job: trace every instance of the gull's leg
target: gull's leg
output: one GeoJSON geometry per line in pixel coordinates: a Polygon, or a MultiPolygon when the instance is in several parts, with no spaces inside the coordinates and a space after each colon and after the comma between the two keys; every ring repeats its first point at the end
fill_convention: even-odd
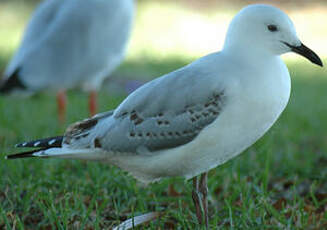
{"type": "Polygon", "coordinates": [[[193,184],[192,197],[196,210],[196,215],[198,219],[199,224],[201,224],[203,223],[202,218],[201,206],[200,199],[199,189],[197,177],[194,177],[193,180],[193,184]]]}
{"type": "Polygon", "coordinates": [[[204,172],[206,173],[201,174],[201,176],[199,184],[199,190],[202,195],[202,205],[204,212],[205,221],[206,229],[208,229],[208,203],[207,196],[208,192],[207,181],[208,172],[204,172]]]}
{"type": "Polygon", "coordinates": [[[90,92],[89,97],[89,112],[91,117],[95,115],[97,111],[97,92],[94,90],[90,92]]]}
{"type": "Polygon", "coordinates": [[[66,100],[67,102],[66,96],[66,92],[64,91],[59,91],[57,94],[57,99],[58,119],[61,124],[63,124],[65,122],[66,106],[66,100]]]}

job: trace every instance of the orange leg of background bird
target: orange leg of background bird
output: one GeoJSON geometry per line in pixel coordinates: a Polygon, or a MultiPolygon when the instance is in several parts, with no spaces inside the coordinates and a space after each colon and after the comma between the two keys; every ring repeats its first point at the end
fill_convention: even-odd
{"type": "Polygon", "coordinates": [[[66,100],[67,102],[66,96],[66,92],[64,91],[59,91],[57,94],[57,98],[58,114],[58,119],[61,124],[63,124],[65,122],[66,106],[66,100]]]}
{"type": "Polygon", "coordinates": [[[95,91],[91,91],[89,95],[89,109],[90,115],[91,117],[95,115],[97,111],[97,92],[95,91]]]}

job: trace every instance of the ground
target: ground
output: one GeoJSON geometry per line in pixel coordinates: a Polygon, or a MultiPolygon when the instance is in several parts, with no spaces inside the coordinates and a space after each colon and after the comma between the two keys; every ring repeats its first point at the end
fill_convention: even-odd
{"type": "MultiPolygon", "coordinates": [[[[53,94],[42,94],[27,99],[0,97],[0,229],[108,229],[131,217],[153,211],[161,212],[161,217],[137,229],[198,229],[197,222],[191,196],[192,183],[179,178],[167,179],[145,187],[117,168],[96,162],[49,159],[26,159],[10,161],[4,159],[5,154],[18,151],[12,147],[17,142],[42,137],[60,135],[68,124],[87,116],[86,94],[74,91],[69,93],[69,107],[66,125],[60,126],[56,120],[56,108],[53,94]],[[173,195],[167,195],[169,183],[175,185],[173,195]]],[[[209,173],[209,202],[210,226],[214,229],[218,227],[222,229],[327,229],[327,118],[327,73],[305,60],[297,61],[287,60],[292,78],[292,93],[289,105],[278,121],[268,133],[254,145],[239,156],[209,173]]],[[[138,77],[144,75],[155,77],[187,64],[193,57],[179,57],[164,56],[155,59],[150,56],[143,58],[135,56],[129,58],[114,75],[137,73],[138,77]]],[[[100,111],[106,111],[114,108],[125,98],[111,95],[104,90],[100,94],[100,111]]],[[[0,71],[4,68],[11,54],[9,48],[4,55],[0,54],[0,71]]]]}

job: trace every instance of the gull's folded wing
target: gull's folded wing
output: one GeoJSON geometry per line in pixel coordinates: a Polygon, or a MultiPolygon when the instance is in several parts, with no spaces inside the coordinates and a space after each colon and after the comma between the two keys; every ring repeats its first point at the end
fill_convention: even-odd
{"type": "Polygon", "coordinates": [[[145,150],[150,152],[180,146],[192,141],[200,132],[217,118],[223,109],[226,98],[221,84],[217,84],[216,76],[210,73],[211,70],[202,66],[208,66],[202,62],[212,61],[216,54],[212,54],[207,57],[191,64],[192,68],[188,66],[157,79],[141,87],[128,97],[114,112],[112,116],[100,120],[91,129],[73,127],[74,132],[67,132],[64,142],[67,146],[73,146],[78,149],[80,145],[84,146],[88,144],[92,147],[97,147],[109,152],[119,152],[135,153],[145,150]],[[83,129],[87,131],[79,132],[83,129]]]}

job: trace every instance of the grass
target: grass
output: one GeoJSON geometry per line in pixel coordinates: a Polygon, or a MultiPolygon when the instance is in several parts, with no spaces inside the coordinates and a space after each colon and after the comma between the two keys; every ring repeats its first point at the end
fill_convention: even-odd
{"type": "MultiPolygon", "coordinates": [[[[197,229],[191,197],[191,183],[178,178],[169,179],[144,187],[119,169],[101,163],[52,159],[48,160],[34,159],[7,161],[3,159],[4,154],[16,151],[12,146],[18,142],[35,138],[60,134],[65,129],[56,123],[54,96],[43,94],[30,99],[0,98],[0,146],[1,150],[0,169],[0,229],[96,229],[111,228],[127,218],[151,211],[163,211],[163,216],[147,225],[147,229],[197,229]],[[177,194],[171,198],[167,194],[167,186],[173,183],[177,194]]],[[[310,67],[309,62],[289,64],[293,78],[293,90],[290,103],[280,119],[264,137],[240,156],[210,172],[209,181],[210,203],[210,224],[213,229],[218,226],[224,229],[322,229],[327,226],[327,169],[327,136],[325,130],[326,125],[327,104],[326,95],[327,79],[318,68],[310,67]]],[[[159,65],[148,60],[141,64],[126,62],[119,71],[131,70],[142,72],[146,67],[159,75],[183,64],[182,60],[165,60],[159,65]]],[[[68,112],[68,123],[87,117],[86,95],[79,92],[71,92],[69,99],[71,108],[68,112]]],[[[108,97],[107,92],[102,92],[100,99],[100,111],[108,110],[116,107],[123,98],[108,97]]]]}
{"type": "MultiPolygon", "coordinates": [[[[56,120],[56,109],[52,95],[43,94],[27,99],[0,97],[0,229],[109,229],[127,218],[152,211],[162,211],[162,217],[136,229],[198,229],[195,213],[191,198],[191,183],[179,178],[166,179],[160,182],[144,187],[117,168],[95,162],[49,159],[29,159],[10,161],[4,160],[4,154],[18,151],[12,147],[15,143],[36,138],[61,134],[66,126],[59,126],[56,120]],[[173,184],[176,191],[174,196],[167,196],[168,184],[173,184]]],[[[210,228],[233,229],[327,229],[327,133],[327,105],[326,94],[327,82],[326,71],[312,66],[306,61],[288,63],[293,80],[293,87],[290,103],[280,119],[264,137],[238,157],[209,172],[209,198],[210,228]]],[[[187,55],[172,58],[169,44],[160,45],[160,41],[173,40],[174,36],[169,33],[172,39],[160,39],[145,52],[144,49],[149,43],[141,44],[146,33],[140,29],[132,49],[133,53],[119,70],[117,74],[147,76],[154,77],[173,70],[189,62],[191,57],[187,55]],[[158,46],[158,50],[152,52],[152,46],[158,46]]],[[[5,4],[6,8],[0,16],[0,28],[8,28],[0,31],[0,70],[4,68],[17,43],[23,22],[32,8],[22,12],[8,26],[7,21],[12,15],[5,12],[16,12],[16,5],[5,4]]],[[[70,92],[69,97],[70,108],[68,111],[67,124],[87,117],[86,95],[80,92],[70,92]]],[[[100,93],[100,112],[115,108],[124,98],[109,96],[106,91],[100,93]]],[[[141,15],[139,21],[146,23],[146,18],[141,15]]],[[[177,17],[180,12],[174,8],[173,13],[177,17]]],[[[150,33],[149,41],[154,39],[150,33]]],[[[146,12],[152,11],[145,6],[146,12]]],[[[163,17],[161,24],[167,20],[163,17]]],[[[184,54],[182,49],[177,53],[184,54]]]]}

